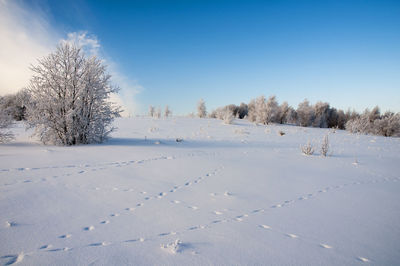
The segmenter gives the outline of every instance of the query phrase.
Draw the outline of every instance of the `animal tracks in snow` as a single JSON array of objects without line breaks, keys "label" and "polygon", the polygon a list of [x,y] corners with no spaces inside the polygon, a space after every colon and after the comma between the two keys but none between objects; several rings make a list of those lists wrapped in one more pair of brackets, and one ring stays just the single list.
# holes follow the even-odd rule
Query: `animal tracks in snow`
[{"label": "animal tracks in snow", "polygon": [[24,255],[25,256],[23,252],[20,253],[16,255],[8,255],[0,257],[0,258],[5,259],[9,260],[4,264],[7,265],[12,265],[16,264],[20,262],[24,259]]}]

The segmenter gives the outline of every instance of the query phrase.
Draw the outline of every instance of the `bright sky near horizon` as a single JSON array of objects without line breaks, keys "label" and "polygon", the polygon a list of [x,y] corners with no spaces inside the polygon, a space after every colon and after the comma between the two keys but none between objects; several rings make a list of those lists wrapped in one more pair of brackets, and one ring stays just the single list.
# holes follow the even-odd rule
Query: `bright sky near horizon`
[{"label": "bright sky near horizon", "polygon": [[130,112],[137,114],[146,113],[149,105],[164,107],[167,103],[175,114],[186,114],[195,110],[197,101],[201,98],[205,100],[208,110],[231,103],[239,104],[261,95],[276,95],[279,102],[286,101],[295,108],[305,97],[313,103],[319,100],[329,102],[332,106],[343,109],[354,108],[359,111],[379,105],[382,110],[400,111],[400,1],[375,0],[291,1],[200,1],[192,0],[170,1],[90,1],[0,0],[0,95],[18,90],[27,84],[29,77],[29,64],[52,51],[59,40],[74,36],[83,36],[85,43],[94,46],[98,55],[104,58],[115,81],[121,88],[121,97]]}]

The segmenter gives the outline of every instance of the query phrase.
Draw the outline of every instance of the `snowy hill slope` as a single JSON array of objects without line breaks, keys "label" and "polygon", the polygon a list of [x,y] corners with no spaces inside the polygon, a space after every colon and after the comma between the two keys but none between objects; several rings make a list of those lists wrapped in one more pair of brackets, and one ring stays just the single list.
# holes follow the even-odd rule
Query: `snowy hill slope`
[{"label": "snowy hill slope", "polygon": [[[14,142],[0,145],[0,263],[6,265],[141,265],[354,265],[360,264],[397,265],[400,259],[400,139],[371,136],[351,135],[347,132],[279,125],[257,126],[241,120],[235,120],[233,125],[222,125],[220,120],[177,118],[154,120],[147,118],[117,119],[116,125],[119,129],[106,144],[69,147],[44,146],[30,139],[20,124],[13,128],[18,137]],[[326,158],[319,155],[319,148],[322,137],[329,133],[332,155]],[[309,140],[315,144],[316,152],[311,156],[302,155],[299,147]]]}]

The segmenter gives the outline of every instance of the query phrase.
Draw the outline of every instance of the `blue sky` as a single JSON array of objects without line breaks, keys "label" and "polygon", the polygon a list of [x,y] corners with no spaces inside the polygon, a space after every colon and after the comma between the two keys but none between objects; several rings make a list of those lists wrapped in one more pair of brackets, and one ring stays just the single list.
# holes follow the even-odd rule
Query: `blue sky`
[{"label": "blue sky", "polygon": [[226,104],[246,102],[260,95],[276,95],[279,102],[286,101],[294,107],[306,97],[314,104],[317,100],[328,101],[332,106],[345,109],[354,108],[359,111],[378,105],[384,110],[400,111],[400,1],[189,1],[72,1],[21,1],[20,6],[42,17],[55,33],[62,37],[71,32],[85,32],[95,37],[101,45],[101,52],[128,81],[140,88],[138,92],[128,93],[129,87],[120,86],[123,98],[134,97],[136,113],[145,113],[149,105],[162,106],[168,103],[175,114],[184,114],[194,111],[198,99],[203,97],[209,110]]}]

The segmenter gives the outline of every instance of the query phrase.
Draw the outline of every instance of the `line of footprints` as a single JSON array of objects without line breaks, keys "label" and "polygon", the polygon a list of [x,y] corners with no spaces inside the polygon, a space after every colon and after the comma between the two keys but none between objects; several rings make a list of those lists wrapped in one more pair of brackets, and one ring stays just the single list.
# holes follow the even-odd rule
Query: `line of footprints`
[{"label": "line of footprints", "polygon": [[[87,172],[90,167],[92,169],[89,171],[98,171],[107,169],[110,167],[122,167],[129,166],[133,164],[141,164],[161,160],[172,160],[181,158],[202,156],[217,155],[217,153],[211,153],[200,152],[196,153],[191,153],[184,155],[164,156],[160,156],[152,158],[147,159],[133,160],[128,161],[114,162],[95,164],[74,165],[56,166],[45,167],[29,168],[20,168],[0,169],[0,173],[2,172],[19,171],[23,172],[28,171],[42,170],[51,169],[71,169],[82,168],[87,170],[81,170],[71,173],[66,173],[59,175],[53,175],[52,178],[68,177],[74,174],[83,174]],[[24,180],[12,183],[6,183],[1,186],[10,186],[18,184],[24,184],[33,183],[35,182],[31,179]],[[42,178],[36,182],[43,182],[47,181],[47,178]]]},{"label": "line of footprints", "polygon": [[[141,237],[113,243],[107,241],[94,243],[80,247],[76,247],[74,248],[92,247],[96,247],[112,245],[117,245],[123,243],[131,243],[135,242],[139,243],[145,241],[154,240],[160,237],[170,236],[174,235],[178,236],[190,231],[206,229],[214,226],[220,224],[232,222],[241,222],[252,215],[265,212],[267,210],[262,208],[260,209],[256,209],[246,214],[236,215],[233,217],[219,220],[217,219],[202,225],[190,226],[182,230],[161,233],[149,238]],[[400,181],[400,178],[385,178],[368,181],[348,183],[341,185],[333,186],[318,190],[317,193],[310,193],[300,197],[295,200],[287,200],[282,203],[276,204],[269,207],[270,210],[283,207],[288,205],[315,197],[316,194],[331,191],[353,185],[369,184],[389,181],[396,182]],[[170,191],[171,193],[188,186],[198,183],[206,177],[214,175],[218,173],[219,169],[224,169],[221,166],[220,168],[211,173],[187,182],[182,186],[174,186]],[[261,224],[257,226],[263,230],[267,230],[281,234],[292,239],[300,239],[298,235],[291,233],[287,233],[266,224]],[[22,261],[25,255],[33,254],[34,252],[22,253],[15,255],[9,255],[1,257],[1,258],[10,260],[5,265],[10,265]],[[179,245],[183,245],[179,239],[174,242],[166,245],[160,247],[174,253],[179,252]],[[39,250],[52,252],[61,251],[69,251],[73,249],[68,247],[60,248],[55,248],[51,245],[44,245],[39,248]],[[320,246],[321,248],[328,249],[333,249],[333,247],[327,243],[319,243],[302,236],[302,240],[311,244]],[[152,197],[145,197],[145,200],[156,199],[160,199],[168,194],[164,192],[162,192],[157,195],[153,195]],[[356,258],[358,260],[362,262],[370,262],[370,259],[361,256]],[[96,228],[92,225],[83,228],[84,231],[92,231]],[[65,239],[72,237],[72,234],[65,234],[58,237]],[[14,222],[7,222],[7,227],[17,226],[18,224]],[[214,211],[213,213],[218,216],[224,214],[224,211]],[[99,223],[102,224],[107,224],[111,222],[108,220],[104,220]],[[224,196],[233,196],[233,194],[225,191]],[[112,213],[110,217],[118,217],[119,213]],[[144,203],[138,203],[136,207],[142,207]],[[126,208],[127,211],[132,211],[136,208]],[[172,203],[181,203],[178,201],[172,201]],[[215,196],[218,194],[212,193],[211,196]],[[197,207],[192,207],[193,209],[197,209]]]}]

